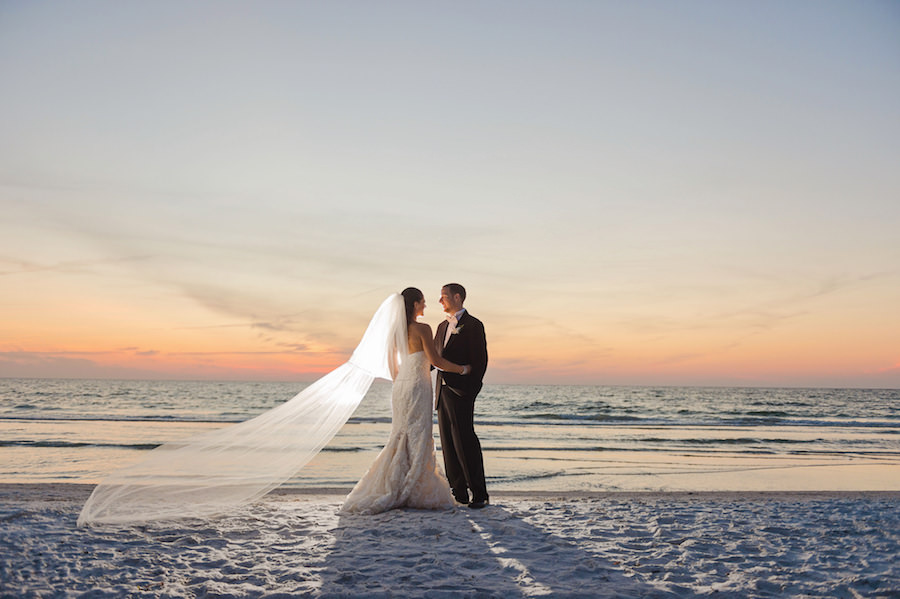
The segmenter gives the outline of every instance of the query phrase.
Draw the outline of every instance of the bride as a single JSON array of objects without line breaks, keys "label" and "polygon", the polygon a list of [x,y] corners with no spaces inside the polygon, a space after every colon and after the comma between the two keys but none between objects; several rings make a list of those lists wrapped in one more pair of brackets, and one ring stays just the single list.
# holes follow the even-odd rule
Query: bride
[{"label": "bride", "polygon": [[393,293],[379,307],[349,360],[302,390],[294,398],[247,421],[164,444],[149,452],[145,459],[115,471],[95,487],[78,517],[78,525],[119,524],[187,518],[207,518],[232,511],[238,506],[253,502],[298,473],[333,437],[354,412],[375,378],[394,379],[392,436],[379,458],[347,499],[344,510],[372,513],[404,505],[439,508],[452,506],[448,487],[434,462],[429,364],[455,372],[467,373],[470,368],[453,364],[435,355],[428,326],[414,321],[424,312],[425,302],[420,291],[410,289],[401,294]]},{"label": "bride", "polygon": [[448,483],[436,462],[432,430],[433,418],[433,393],[429,366],[465,375],[471,370],[469,366],[462,366],[449,362],[438,355],[434,347],[431,326],[415,321],[424,314],[426,304],[423,293],[417,288],[407,288],[402,293],[405,305],[408,355],[394,374],[392,393],[392,424],[389,440],[368,471],[349,494],[342,508],[344,512],[373,514],[400,507],[435,509],[452,508],[454,504]]}]

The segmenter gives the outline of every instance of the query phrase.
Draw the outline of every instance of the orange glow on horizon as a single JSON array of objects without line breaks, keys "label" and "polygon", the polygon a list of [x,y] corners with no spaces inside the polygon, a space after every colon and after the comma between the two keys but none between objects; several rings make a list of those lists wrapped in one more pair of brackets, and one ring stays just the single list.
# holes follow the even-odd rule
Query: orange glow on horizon
[{"label": "orange glow on horizon", "polygon": [[[542,384],[712,384],[761,385],[900,386],[895,334],[878,320],[878,311],[843,308],[845,312],[826,306],[817,314],[780,320],[768,325],[721,322],[696,317],[664,318],[646,308],[646,314],[634,314],[611,307],[553,320],[524,320],[516,313],[480,307],[472,308],[487,327],[490,358],[487,382]],[[100,302],[90,288],[63,285],[51,292],[39,283],[37,290],[48,295],[32,295],[27,286],[11,288],[7,297],[17,316],[2,323],[0,345],[0,376],[99,378],[177,378],[312,381],[347,360],[365,327],[371,306],[354,306],[355,312],[343,322],[343,305],[321,312],[328,321],[304,317],[281,328],[228,317],[182,297],[128,290],[124,295],[109,294]],[[423,320],[434,327],[441,319],[440,310],[432,308]],[[552,315],[558,311],[549,302],[541,311]]]},{"label": "orange glow on horizon", "polygon": [[[552,348],[545,344],[546,354],[512,352],[500,345],[490,348],[491,356],[487,382],[541,384],[701,384],[705,380],[714,384],[759,385],[771,380],[787,382],[818,376],[825,371],[836,377],[852,377],[870,373],[897,376],[900,366],[873,368],[864,360],[853,359],[849,353],[838,356],[812,352],[795,353],[796,347],[781,352],[751,353],[747,350],[705,355],[668,357],[658,352],[636,352],[632,347],[609,355],[590,357],[571,349]],[[5,345],[0,350],[7,354],[6,363],[18,364],[27,375],[31,366],[44,366],[43,376],[67,378],[177,378],[311,381],[330,371],[348,359],[350,352],[282,352],[260,349],[242,350],[226,349],[208,341],[202,344],[177,343],[151,350],[128,347],[111,348],[99,344],[68,346]],[[58,366],[58,375],[54,375],[54,365]]]}]

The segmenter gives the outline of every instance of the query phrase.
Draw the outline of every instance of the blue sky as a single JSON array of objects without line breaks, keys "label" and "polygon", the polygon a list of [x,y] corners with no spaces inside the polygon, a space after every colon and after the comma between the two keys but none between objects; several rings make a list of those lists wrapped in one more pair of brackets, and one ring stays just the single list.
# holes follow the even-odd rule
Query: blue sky
[{"label": "blue sky", "polygon": [[501,381],[726,384],[899,385],[900,177],[900,5],[890,2],[797,2],[772,2],[189,3],[9,2],[0,5],[0,209],[0,299],[7,339],[0,337],[0,375],[292,377],[327,369],[351,350],[370,314],[388,292],[419,285],[432,301],[425,319],[437,324],[439,285],[456,280],[470,288],[470,309],[485,319],[495,359],[490,375]]}]

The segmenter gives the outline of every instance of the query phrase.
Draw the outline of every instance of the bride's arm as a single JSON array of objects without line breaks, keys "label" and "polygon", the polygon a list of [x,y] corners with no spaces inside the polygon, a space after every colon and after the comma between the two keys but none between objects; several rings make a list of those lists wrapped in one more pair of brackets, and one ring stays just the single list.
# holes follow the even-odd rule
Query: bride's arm
[{"label": "bride's arm", "polygon": [[458,365],[445,359],[438,354],[433,344],[433,338],[430,326],[424,323],[420,323],[420,325],[415,329],[416,333],[421,339],[423,348],[430,363],[439,369],[448,372],[460,374],[468,374],[472,369],[467,366]]}]

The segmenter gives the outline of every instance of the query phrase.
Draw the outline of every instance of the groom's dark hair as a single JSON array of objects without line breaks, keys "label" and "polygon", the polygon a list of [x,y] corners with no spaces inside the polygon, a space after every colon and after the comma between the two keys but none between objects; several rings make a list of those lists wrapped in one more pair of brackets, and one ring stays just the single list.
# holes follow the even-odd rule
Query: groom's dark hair
[{"label": "groom's dark hair", "polygon": [[461,302],[464,302],[466,298],[466,292],[465,288],[461,285],[457,283],[451,283],[443,286],[448,289],[451,294],[454,295],[458,294],[461,298]]}]

